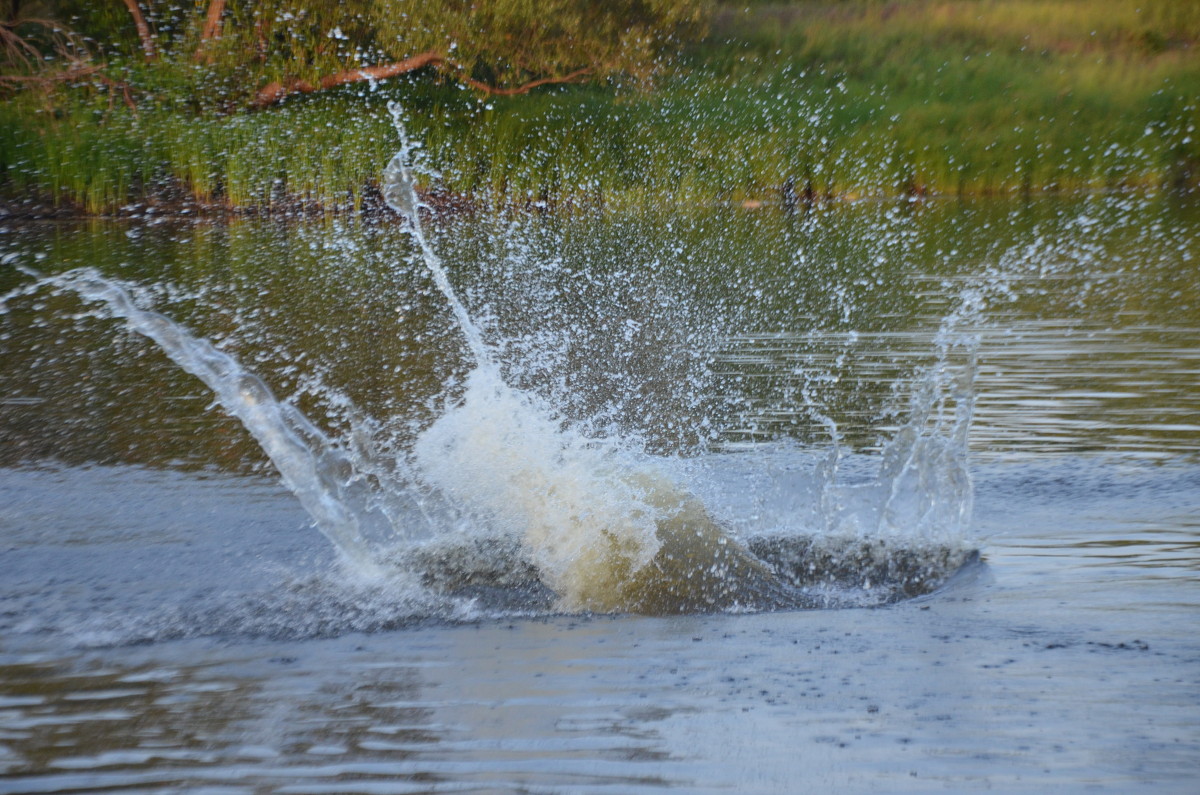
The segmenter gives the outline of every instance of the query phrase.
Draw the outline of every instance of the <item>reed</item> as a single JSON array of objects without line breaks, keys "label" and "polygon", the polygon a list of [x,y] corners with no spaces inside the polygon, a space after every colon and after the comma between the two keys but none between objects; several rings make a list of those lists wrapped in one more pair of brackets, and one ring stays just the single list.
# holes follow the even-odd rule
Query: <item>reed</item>
[{"label": "reed", "polygon": [[[332,210],[361,208],[396,144],[385,106],[390,99],[403,103],[447,190],[502,202],[587,203],[613,207],[655,202],[777,201],[785,181],[819,196],[847,197],[925,192],[970,194],[1192,184],[1200,173],[1200,53],[1200,4],[1155,0],[914,0],[903,4],[852,0],[845,2],[741,3],[718,7],[708,38],[691,46],[652,92],[614,84],[551,88],[525,97],[490,97],[412,77],[295,98],[271,110],[220,115],[188,110],[186,76],[157,73],[135,112],[104,90],[60,90],[52,99],[25,91],[0,106],[0,175],[10,196],[35,194],[97,212],[161,197],[179,188],[201,202],[269,209],[307,205]],[[150,80],[131,68],[129,81]]]}]

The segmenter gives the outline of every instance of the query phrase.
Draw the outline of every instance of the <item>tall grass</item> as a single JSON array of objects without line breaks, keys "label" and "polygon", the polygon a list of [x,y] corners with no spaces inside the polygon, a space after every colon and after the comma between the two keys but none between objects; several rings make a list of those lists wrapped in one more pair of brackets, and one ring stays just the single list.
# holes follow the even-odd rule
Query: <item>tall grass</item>
[{"label": "tall grass", "polygon": [[52,104],[30,92],[7,99],[0,110],[0,172],[10,194],[32,193],[99,211],[161,196],[175,185],[200,200],[240,207],[294,207],[299,202],[327,208],[359,208],[396,144],[385,105],[390,98],[401,102],[448,190],[507,201],[605,203],[777,200],[785,182],[818,195],[893,195],[906,192],[989,193],[1187,183],[1200,173],[1200,4],[1162,0],[849,0],[842,2],[740,3],[719,7],[708,39],[693,46],[651,93],[609,84],[549,89],[528,96],[489,98],[420,77],[396,79],[374,89],[358,86],[291,100],[267,111],[212,116],[189,111],[161,74],[134,111],[100,89],[75,88]]}]

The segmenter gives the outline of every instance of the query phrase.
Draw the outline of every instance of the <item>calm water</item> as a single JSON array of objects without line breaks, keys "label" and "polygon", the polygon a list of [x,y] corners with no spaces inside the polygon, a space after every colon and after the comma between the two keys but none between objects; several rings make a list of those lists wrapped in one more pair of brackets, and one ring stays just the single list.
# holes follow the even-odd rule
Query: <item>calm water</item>
[{"label": "calm water", "polygon": [[[368,584],[350,576],[247,432],[216,407],[208,388],[94,306],[48,288],[13,296],[32,281],[17,265],[53,274],[85,266],[138,287],[135,298],[236,357],[335,439],[388,452],[385,480],[408,464],[415,441],[465,393],[471,363],[446,305],[394,224],[140,221],[6,225],[0,235],[0,429],[0,791],[426,792],[1047,790],[1192,792],[1200,769],[1200,213],[1195,205],[1155,198],[1093,197],[1063,201],[850,205],[792,218],[766,212],[647,213],[639,218],[463,216],[438,224],[433,240],[512,384],[555,406],[561,424],[650,453],[742,542],[832,531],[828,517],[863,513],[884,483],[913,525],[888,528],[893,549],[921,549],[930,538],[982,551],[934,592],[887,606],[669,616],[564,614],[528,583],[496,580],[445,599],[424,584]],[[934,439],[974,396],[969,462],[975,495],[968,529],[921,512],[961,497],[939,479],[879,480],[878,467],[918,406]],[[450,513],[442,547],[414,528],[410,541],[450,571],[518,573],[525,564],[476,541],[469,513]],[[821,595],[834,605],[892,602],[878,568],[849,557]],[[835,485],[827,471],[835,433],[841,450]],[[909,491],[937,498],[909,507]]]}]

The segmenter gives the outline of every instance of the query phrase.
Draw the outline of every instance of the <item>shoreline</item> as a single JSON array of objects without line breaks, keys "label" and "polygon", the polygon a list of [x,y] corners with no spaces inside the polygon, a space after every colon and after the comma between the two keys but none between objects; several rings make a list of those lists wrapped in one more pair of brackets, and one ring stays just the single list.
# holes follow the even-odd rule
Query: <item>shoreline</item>
[{"label": "shoreline", "polygon": [[[318,201],[294,196],[269,205],[234,205],[220,201],[206,201],[176,189],[99,212],[68,200],[58,203],[46,198],[18,198],[0,191],[0,222],[127,220],[154,218],[176,220],[221,221],[248,218],[303,221],[342,217],[353,217],[376,222],[394,216],[374,186],[357,205],[325,205]],[[779,191],[773,197],[714,200],[692,205],[747,212],[778,212],[796,216],[824,207],[874,203],[915,203],[1004,199],[1068,198],[1092,195],[1170,195],[1185,199],[1200,198],[1200,189],[1192,185],[1179,186],[1156,180],[1108,186],[1062,188],[1055,186],[1021,189],[942,192],[927,190],[890,193],[849,191],[790,198]],[[587,196],[546,200],[495,200],[450,192],[417,190],[436,218],[474,214],[487,208],[518,209],[548,214],[594,211],[606,212],[625,205],[617,195],[614,202]],[[672,198],[663,192],[664,203]]]},{"label": "shoreline", "polygon": [[435,179],[459,203],[566,211],[618,210],[659,203],[680,208],[737,205],[751,209],[904,198],[1070,195],[1101,190],[1200,190],[1200,110],[1192,89],[1200,80],[1200,15],[1171,0],[971,3],[843,4],[798,0],[745,6],[721,2],[707,34],[682,43],[646,84],[618,81],[540,87],[520,96],[489,96],[418,73],[304,93],[256,111],[223,90],[216,74],[236,74],[238,86],[279,78],[263,66],[232,73],[233,62],[199,74],[189,50],[148,63],[135,50],[106,52],[106,70],[121,77],[121,92],[102,80],[7,89],[0,119],[0,217],[39,219],[163,215],[215,217],[331,217],[376,214],[379,173],[398,143],[390,108],[395,102]]}]

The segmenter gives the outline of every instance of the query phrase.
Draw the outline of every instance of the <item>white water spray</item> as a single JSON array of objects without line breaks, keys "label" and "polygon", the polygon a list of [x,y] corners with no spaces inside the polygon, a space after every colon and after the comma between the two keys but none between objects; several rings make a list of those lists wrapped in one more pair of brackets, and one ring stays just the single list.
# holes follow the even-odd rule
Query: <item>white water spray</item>
[{"label": "white water spray", "polygon": [[460,330],[465,336],[476,363],[481,366],[492,363],[479,331],[454,291],[441,260],[426,238],[420,219],[420,210],[425,208],[416,191],[414,173],[414,147],[407,135],[400,106],[393,102],[389,106],[395,128],[401,142],[401,148],[388,163],[383,172],[383,195],[387,205],[404,219],[407,231],[420,250],[425,266],[433,277],[437,286],[450,305]]},{"label": "white water spray", "polygon": [[256,375],[243,368],[236,359],[214,347],[209,341],[195,337],[163,315],[138,308],[127,286],[87,267],[52,276],[45,276],[28,269],[22,269],[39,280],[26,292],[45,286],[72,291],[85,301],[102,304],[111,316],[122,320],[129,329],[154,341],[172,361],[207,385],[224,411],[240,420],[272,461],[284,482],[357,574],[375,579],[383,573],[365,539],[369,536],[370,525],[388,524],[388,519],[369,504],[363,483],[356,476],[351,458],[290,403],[276,400],[268,386]]},{"label": "white water spray", "polygon": [[[973,397],[969,375],[951,388],[947,360],[959,315],[948,317],[938,338],[939,362],[914,398],[908,419],[885,449],[878,475],[869,485],[839,486],[840,434],[834,419],[818,411],[814,395],[801,395],[826,426],[833,444],[814,473],[811,508],[824,521],[801,527],[796,511],[782,514],[773,538],[733,536],[692,486],[684,486],[671,460],[649,456],[640,444],[618,435],[599,437],[566,420],[549,400],[507,384],[498,357],[455,293],[446,269],[424,233],[414,178],[414,150],[393,107],[401,148],[384,171],[384,197],[401,219],[464,335],[474,365],[457,400],[417,436],[407,461],[327,435],[230,356],[160,314],[139,307],[137,288],[86,267],[45,278],[0,298],[0,302],[47,287],[72,291],[159,345],[176,364],[204,381],[225,411],[240,420],[276,466],[286,484],[355,571],[373,576],[415,573],[435,592],[472,596],[473,573],[450,571],[470,548],[498,552],[489,564],[508,571],[488,582],[518,582],[527,594],[554,591],[556,609],[655,613],[807,607],[858,602],[828,598],[829,586],[858,588],[864,580],[890,579],[898,587],[882,593],[883,600],[926,592],[963,561],[967,550],[959,543],[970,509],[970,484],[966,468],[966,437]],[[420,506],[426,495],[452,510],[424,515],[436,537],[424,546],[413,544],[400,504]],[[379,539],[401,542],[381,549]],[[942,417],[953,404],[953,420]]]},{"label": "white water spray", "polygon": [[383,194],[388,205],[402,217],[433,278],[451,307],[477,363],[460,403],[447,411],[419,438],[415,450],[418,469],[425,480],[501,531],[518,536],[545,581],[558,595],[561,610],[668,612],[703,609],[725,609],[743,604],[784,604],[787,600],[770,569],[727,535],[698,500],[672,480],[650,458],[615,441],[590,438],[567,426],[543,401],[507,385],[472,319],[455,293],[441,261],[427,241],[419,218],[422,205],[414,186],[413,149],[404,128],[401,110],[395,103],[390,108],[402,146],[384,170]]}]

